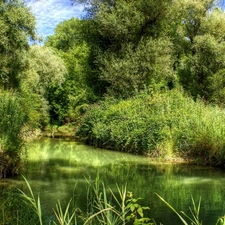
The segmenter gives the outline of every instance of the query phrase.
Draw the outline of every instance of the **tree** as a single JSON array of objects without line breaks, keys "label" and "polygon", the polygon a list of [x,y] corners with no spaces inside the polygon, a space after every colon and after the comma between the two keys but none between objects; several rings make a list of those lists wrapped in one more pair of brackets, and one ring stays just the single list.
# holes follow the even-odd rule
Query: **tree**
[{"label": "tree", "polygon": [[55,48],[59,53],[63,59],[68,72],[65,78],[66,79],[63,85],[53,90],[51,97],[51,102],[55,102],[52,113],[52,117],[56,120],[63,122],[67,121],[67,122],[76,120],[77,111],[82,110],[85,105],[94,101],[105,92],[105,85],[102,85],[103,82],[99,79],[99,74],[95,63],[98,50],[101,44],[101,40],[95,26],[94,21],[90,20],[81,20],[73,18],[60,23],[56,28],[54,35],[48,37],[45,45]]},{"label": "tree", "polygon": [[98,55],[98,65],[101,71],[100,78],[108,82],[107,89],[109,94],[118,97],[128,97],[146,88],[160,86],[167,86],[168,82],[174,79],[172,68],[173,62],[172,54],[173,48],[168,37],[162,34],[165,18],[168,13],[169,6],[173,3],[169,0],[165,1],[145,1],[141,0],[135,1],[119,0],[115,1],[92,2],[96,5],[95,18],[99,32],[105,41],[106,47],[102,48]]},{"label": "tree", "polygon": [[26,58],[27,69],[20,74],[21,85],[20,86],[21,95],[26,103],[24,107],[26,107],[29,113],[29,117],[31,122],[35,125],[46,125],[49,121],[49,112],[53,106],[51,101],[49,101],[53,89],[60,87],[65,80],[65,76],[67,71],[64,65],[64,61],[54,52],[52,48],[33,45],[24,57]]},{"label": "tree", "polygon": [[[108,93],[118,96],[127,96],[146,87],[153,83],[157,82],[166,84],[166,81],[169,76],[163,76],[164,72],[170,68],[170,75],[173,68],[174,73],[170,78],[169,84],[174,80],[178,80],[185,90],[195,98],[199,96],[209,101],[216,98],[216,85],[221,88],[221,80],[224,69],[224,22],[225,14],[220,8],[220,1],[208,0],[184,0],[168,1],[118,0],[90,0],[81,2],[87,4],[87,18],[95,23],[101,42],[98,53],[95,55],[94,60],[99,76],[105,83]],[[149,58],[155,58],[156,65],[159,65],[160,59],[168,59],[168,63],[165,63],[167,69],[164,70],[163,63],[161,65],[162,70],[158,70],[152,81],[148,78],[153,78],[152,71],[155,65],[148,62],[147,54]],[[165,51],[161,51],[156,54],[156,48],[160,49],[160,42],[164,43],[171,43],[165,46]],[[149,42],[155,42],[155,46],[151,46],[152,52],[148,46]],[[146,72],[147,64],[153,68]]]},{"label": "tree", "polygon": [[[214,95],[211,86],[213,81],[212,77],[219,71],[224,70],[224,36],[225,28],[224,24],[225,20],[225,14],[209,0],[205,0],[203,1],[184,1],[178,4],[180,10],[180,22],[173,27],[176,29],[178,35],[173,35],[171,36],[175,46],[177,59],[176,69],[180,78],[180,81],[183,87],[195,98],[199,96],[207,100],[211,100],[211,95]],[[177,18],[173,21],[177,21]]]},{"label": "tree", "polygon": [[128,98],[145,89],[151,88],[153,90],[162,88],[168,85],[168,83],[174,80],[175,78],[173,71],[173,61],[172,52],[173,50],[172,45],[169,39],[163,38],[154,39],[152,38],[146,38],[139,42],[139,44],[135,47],[131,44],[125,45],[123,51],[123,55],[114,54],[110,53],[104,54],[101,59],[102,68],[101,78],[109,83],[108,92],[111,96],[117,97]]},{"label": "tree", "polygon": [[0,79],[0,83],[1,87],[5,89],[18,88],[19,84],[19,80],[18,75],[26,66],[21,60],[25,51],[29,48],[28,39],[35,39],[35,19],[28,8],[24,4],[21,0],[12,0],[10,1],[0,1]]}]

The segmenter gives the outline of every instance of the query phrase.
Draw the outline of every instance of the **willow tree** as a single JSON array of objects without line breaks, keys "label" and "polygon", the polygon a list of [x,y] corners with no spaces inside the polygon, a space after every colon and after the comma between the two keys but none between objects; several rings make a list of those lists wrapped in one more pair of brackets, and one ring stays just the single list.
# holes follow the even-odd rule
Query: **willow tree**
[{"label": "willow tree", "polygon": [[12,89],[18,88],[19,84],[19,80],[18,75],[26,66],[22,61],[23,57],[23,52],[27,50],[29,47],[28,39],[35,39],[35,19],[29,10],[22,1],[18,0],[12,0],[10,1],[0,1],[0,79],[0,84],[2,88],[7,89]]},{"label": "willow tree", "polygon": [[54,94],[55,96],[55,89],[60,88],[65,80],[65,75],[67,74],[67,70],[62,59],[52,48],[35,45],[33,45],[24,57],[26,59],[27,69],[23,71],[20,75],[20,88],[21,96],[24,102],[24,107],[28,111],[29,122],[35,127],[42,127],[47,125],[50,121],[50,117],[49,113],[55,109],[55,101],[52,100]]},{"label": "willow tree", "polygon": [[101,52],[97,55],[96,60],[99,66],[100,72],[100,79],[106,81],[108,85],[107,88],[108,93],[116,97],[129,97],[144,89],[154,89],[159,87],[168,86],[168,82],[174,79],[172,68],[173,62],[172,53],[173,47],[170,40],[167,36],[162,36],[163,29],[166,16],[172,3],[172,0],[160,1],[151,0],[149,1],[140,0],[136,1],[118,0],[114,1],[103,1],[93,2],[97,7],[93,8],[95,11],[93,20],[96,20],[97,28],[106,44],[102,47]]},{"label": "willow tree", "polygon": [[218,101],[220,97],[216,92],[220,92],[221,88],[224,89],[224,79],[222,75],[225,67],[224,60],[225,55],[224,52],[225,43],[224,38],[225,28],[224,24],[225,18],[225,14],[215,2],[211,0],[184,0],[180,1],[175,1],[169,15],[168,13],[167,35],[169,34],[174,45],[174,53],[176,60],[174,67],[179,77],[180,82],[184,89],[188,92],[195,98],[199,96],[209,101],[214,100]]},{"label": "willow tree", "polygon": [[[102,42],[101,51],[97,54],[95,62],[100,69],[101,79],[108,81],[108,85],[110,89],[121,86],[121,83],[130,88],[124,90],[129,96],[129,89],[137,84],[133,75],[138,71],[140,78],[145,77],[140,69],[140,65],[144,63],[145,57],[141,58],[137,56],[137,50],[144,41],[152,39],[156,42],[160,42],[164,39],[172,43],[168,45],[172,47],[167,54],[171,54],[172,66],[174,71],[174,75],[181,85],[195,98],[199,96],[205,99],[218,101],[224,94],[223,76],[224,72],[224,36],[224,12],[220,9],[224,1],[214,0],[174,0],[160,1],[152,0],[148,1],[138,0],[74,0],[86,5],[87,13],[86,18],[94,21],[97,29],[101,37]],[[139,66],[133,67],[139,59]],[[132,73],[126,68],[134,68]],[[171,65],[171,60],[169,62],[167,66]],[[221,90],[219,94],[215,90]],[[162,57],[162,50],[159,56]],[[153,77],[151,73],[148,77]],[[151,51],[147,54],[151,55]],[[139,85],[136,89],[140,89]]]}]

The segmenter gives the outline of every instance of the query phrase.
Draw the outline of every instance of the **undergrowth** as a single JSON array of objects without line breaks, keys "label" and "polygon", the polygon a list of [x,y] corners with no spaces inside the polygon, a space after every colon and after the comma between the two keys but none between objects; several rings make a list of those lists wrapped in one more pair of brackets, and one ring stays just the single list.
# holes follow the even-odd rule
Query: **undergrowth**
[{"label": "undergrowth", "polygon": [[194,159],[197,163],[201,164],[218,165],[223,166],[225,162],[225,115],[224,110],[214,106],[207,105],[201,100],[194,101],[192,98],[185,96],[183,92],[179,90],[166,91],[155,93],[151,95],[143,93],[127,100],[115,100],[109,99],[91,106],[85,117],[83,122],[78,131],[77,136],[87,143],[98,147],[139,154],[144,154],[153,157],[171,157],[178,156],[187,159]]}]

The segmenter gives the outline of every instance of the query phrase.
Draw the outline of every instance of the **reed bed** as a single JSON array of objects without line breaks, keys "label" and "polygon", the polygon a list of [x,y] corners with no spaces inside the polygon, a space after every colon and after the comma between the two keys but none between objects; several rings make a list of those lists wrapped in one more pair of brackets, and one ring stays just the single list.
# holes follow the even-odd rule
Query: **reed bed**
[{"label": "reed bed", "polygon": [[186,95],[180,90],[174,90],[170,91],[166,91],[149,94],[144,93],[127,100],[114,100],[110,99],[92,106],[87,113],[82,124],[78,129],[77,136],[87,143],[99,147],[138,154],[142,154],[154,157],[160,157],[164,158],[173,157],[182,157],[186,160],[191,159],[198,163],[220,166],[224,166],[225,160],[224,154],[225,152],[225,110],[215,106],[208,105],[202,100],[194,100]]}]

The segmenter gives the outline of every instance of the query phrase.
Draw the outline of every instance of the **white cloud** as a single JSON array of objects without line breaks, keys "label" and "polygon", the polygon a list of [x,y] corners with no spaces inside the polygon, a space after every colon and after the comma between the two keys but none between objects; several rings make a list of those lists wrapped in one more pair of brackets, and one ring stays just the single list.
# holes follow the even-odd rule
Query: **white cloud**
[{"label": "white cloud", "polygon": [[44,38],[49,35],[50,35],[54,34],[54,30],[58,23],[63,22],[61,21],[67,20],[73,17],[78,18],[82,17],[83,10],[83,6],[81,5],[72,5],[70,0],[27,0],[26,3],[27,6],[30,7],[32,12],[36,18],[36,22],[37,34]]}]

